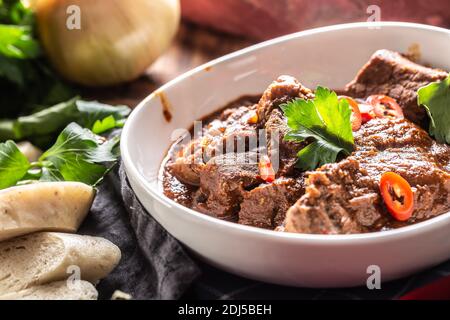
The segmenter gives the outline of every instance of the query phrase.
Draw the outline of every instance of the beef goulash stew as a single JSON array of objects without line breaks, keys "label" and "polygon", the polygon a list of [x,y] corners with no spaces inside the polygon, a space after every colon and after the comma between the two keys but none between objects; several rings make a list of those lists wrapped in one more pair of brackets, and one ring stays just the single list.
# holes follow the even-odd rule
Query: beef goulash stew
[{"label": "beef goulash stew", "polygon": [[217,218],[245,225],[288,232],[319,234],[345,234],[381,231],[406,226],[450,211],[450,79],[448,72],[419,65],[398,53],[386,50],[378,50],[339,95],[325,87],[307,88],[294,77],[283,75],[270,84],[261,96],[241,98],[203,120],[203,127],[191,130],[198,134],[189,140],[181,139],[172,146],[162,166],[162,185],[166,196],[187,207]]}]

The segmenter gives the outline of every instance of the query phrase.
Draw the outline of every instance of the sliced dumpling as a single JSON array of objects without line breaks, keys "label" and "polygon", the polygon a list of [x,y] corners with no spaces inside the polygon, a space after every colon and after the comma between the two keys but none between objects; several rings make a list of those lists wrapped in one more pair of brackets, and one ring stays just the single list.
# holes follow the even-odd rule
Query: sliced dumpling
[{"label": "sliced dumpling", "polygon": [[53,231],[76,232],[82,222],[89,211],[95,195],[95,191],[91,186],[77,182],[42,182],[32,184],[12,187],[0,191],[0,241],[27,234],[38,231]]},{"label": "sliced dumpling", "polygon": [[0,295],[11,292],[15,292],[35,286],[62,280],[69,278],[77,280],[84,280],[94,283],[108,275],[118,263],[121,257],[120,249],[105,238],[59,233],[42,232],[24,236],[6,241],[0,243]]},{"label": "sliced dumpling", "polygon": [[44,285],[40,285],[16,292],[0,295],[0,300],[97,300],[98,296],[98,293],[94,286],[89,282],[80,280],[72,284],[66,281],[59,281]]}]

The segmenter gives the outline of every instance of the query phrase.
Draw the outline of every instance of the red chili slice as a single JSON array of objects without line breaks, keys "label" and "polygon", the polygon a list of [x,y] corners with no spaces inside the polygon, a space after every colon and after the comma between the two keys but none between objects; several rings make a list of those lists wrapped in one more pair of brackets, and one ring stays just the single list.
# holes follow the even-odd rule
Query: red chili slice
[{"label": "red chili slice", "polygon": [[261,158],[258,165],[261,179],[269,183],[274,181],[275,179],[275,172],[268,156],[264,154]]},{"label": "red chili slice", "polygon": [[359,106],[360,112],[361,114],[362,124],[366,123],[376,117],[373,106],[369,104],[365,103],[360,103]]},{"label": "red chili slice", "polygon": [[347,96],[339,96],[339,100],[343,99],[347,100],[352,111],[351,117],[352,131],[357,131],[361,127],[362,121],[360,110],[358,104],[354,99]]},{"label": "red chili slice", "polygon": [[387,172],[382,175],[380,182],[380,191],[387,209],[396,220],[401,221],[406,221],[411,217],[414,209],[414,196],[410,184],[403,178],[399,175],[393,172]]},{"label": "red chili slice", "polygon": [[385,95],[372,95],[367,98],[366,102],[373,106],[376,117],[393,119],[400,118],[404,118],[402,109],[393,98]]}]

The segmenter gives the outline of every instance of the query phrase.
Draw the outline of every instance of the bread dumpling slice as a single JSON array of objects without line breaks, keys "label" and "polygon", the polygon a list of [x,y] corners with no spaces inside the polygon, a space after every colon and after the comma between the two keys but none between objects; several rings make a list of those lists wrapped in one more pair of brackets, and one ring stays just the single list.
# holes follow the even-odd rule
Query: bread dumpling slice
[{"label": "bread dumpling slice", "polygon": [[39,182],[32,184],[12,187],[0,191],[0,241],[27,234],[38,231],[51,231],[76,232],[89,211],[95,196],[95,191],[91,186],[77,182]]},{"label": "bread dumpling slice", "polygon": [[120,248],[104,238],[61,233],[42,232],[28,235],[6,241],[0,243],[0,296],[10,292],[15,292],[35,286],[62,280],[69,278],[79,280],[84,280],[94,283],[108,275],[118,263],[121,257]]},{"label": "bread dumpling slice", "polygon": [[0,300],[97,300],[98,296],[98,293],[94,286],[89,282],[81,280],[71,285],[66,281],[53,282],[49,284],[37,286],[16,292],[0,295]]}]

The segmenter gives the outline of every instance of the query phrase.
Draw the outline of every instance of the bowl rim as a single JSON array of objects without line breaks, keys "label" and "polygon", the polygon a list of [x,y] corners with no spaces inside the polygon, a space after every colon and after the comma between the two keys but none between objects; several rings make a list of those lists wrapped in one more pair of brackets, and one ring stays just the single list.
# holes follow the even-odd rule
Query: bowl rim
[{"label": "bowl rim", "polygon": [[400,238],[412,236],[417,232],[431,231],[439,227],[440,221],[450,219],[450,211],[422,222],[392,230],[355,234],[346,234],[326,235],[282,232],[244,225],[215,218],[186,207],[165,196],[162,192],[153,190],[149,185],[149,181],[142,175],[134,164],[127,144],[132,129],[132,125],[139,116],[138,115],[152,99],[157,98],[156,94],[204,70],[227,61],[238,58],[250,52],[296,39],[321,33],[348,29],[386,27],[410,28],[442,33],[450,35],[450,30],[439,27],[417,23],[388,21],[382,22],[361,22],[340,24],[306,30],[285,35],[258,43],[220,57],[205,63],[178,76],[157,89],[141,101],[133,111],[126,122],[122,132],[120,146],[122,158],[126,172],[130,178],[134,178],[152,198],[172,210],[180,210],[194,218],[199,219],[204,223],[239,233],[246,233],[250,235],[287,242],[324,242],[330,245],[337,245],[346,242],[350,244],[356,244],[356,240],[362,240],[372,242],[389,241],[393,238]]}]

